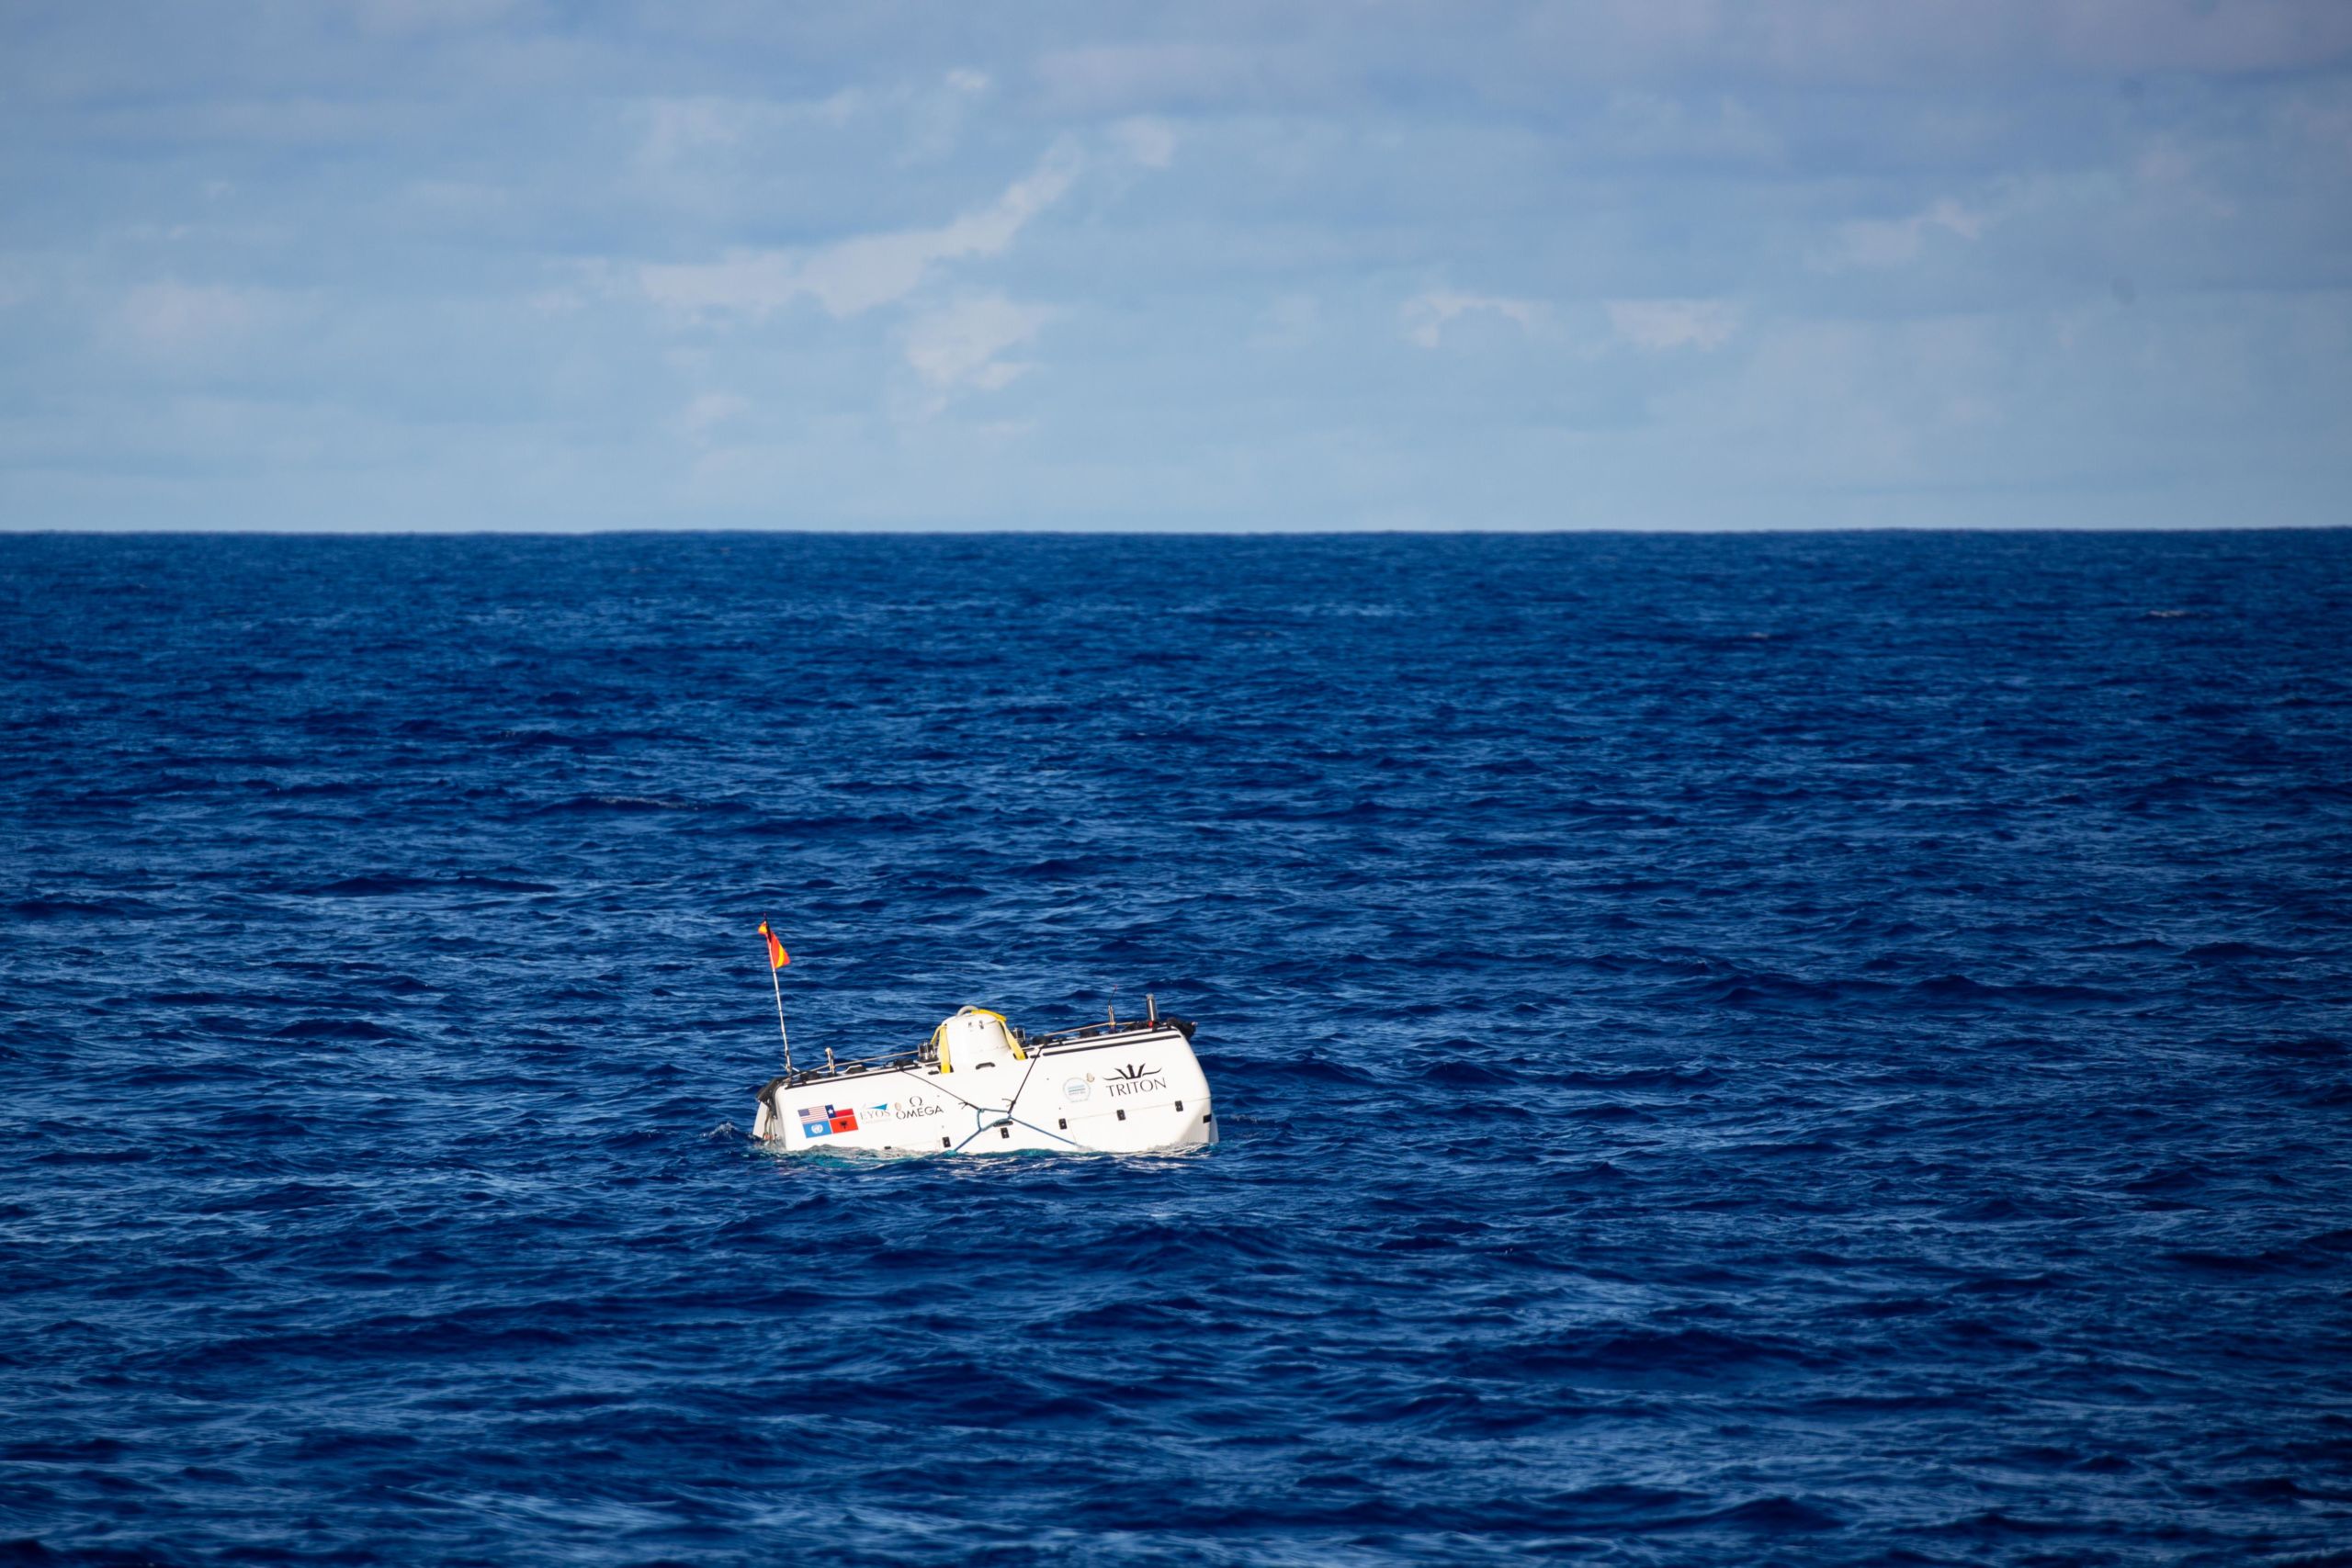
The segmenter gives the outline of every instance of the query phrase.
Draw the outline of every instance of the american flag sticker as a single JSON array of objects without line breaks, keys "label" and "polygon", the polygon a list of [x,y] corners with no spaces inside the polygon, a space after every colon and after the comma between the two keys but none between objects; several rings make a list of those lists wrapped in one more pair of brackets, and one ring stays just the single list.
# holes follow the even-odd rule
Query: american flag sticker
[{"label": "american flag sticker", "polygon": [[831,1110],[830,1106],[822,1108],[803,1108],[797,1114],[805,1136],[811,1138],[829,1135],[833,1129],[829,1119]]}]

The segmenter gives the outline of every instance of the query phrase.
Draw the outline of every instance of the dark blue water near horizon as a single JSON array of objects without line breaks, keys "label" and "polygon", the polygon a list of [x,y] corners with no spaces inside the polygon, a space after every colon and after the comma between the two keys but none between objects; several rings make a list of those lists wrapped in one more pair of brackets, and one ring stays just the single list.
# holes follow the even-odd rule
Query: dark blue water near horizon
[{"label": "dark blue water near horizon", "polygon": [[[0,1563],[2352,1563],[2352,534],[2173,536],[0,537]],[[769,917],[795,954],[783,978],[798,1050],[902,1047],[967,1001],[1048,1028],[1144,1002],[1195,1019],[1225,1143],[1190,1157],[787,1161],[745,1135],[777,1046],[755,923]]]}]

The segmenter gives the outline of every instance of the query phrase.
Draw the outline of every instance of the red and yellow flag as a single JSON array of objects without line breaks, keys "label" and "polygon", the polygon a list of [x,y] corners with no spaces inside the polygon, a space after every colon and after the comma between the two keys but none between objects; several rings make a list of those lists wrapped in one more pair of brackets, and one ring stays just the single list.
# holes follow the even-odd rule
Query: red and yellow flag
[{"label": "red and yellow flag", "polygon": [[790,960],[788,954],[770,929],[764,919],[758,928],[759,932],[766,941],[772,969],[778,969],[789,964]]}]

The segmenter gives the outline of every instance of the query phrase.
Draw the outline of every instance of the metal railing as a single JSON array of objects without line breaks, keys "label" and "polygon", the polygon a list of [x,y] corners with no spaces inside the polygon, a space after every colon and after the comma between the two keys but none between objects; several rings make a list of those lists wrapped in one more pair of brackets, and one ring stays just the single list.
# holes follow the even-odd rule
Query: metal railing
[{"label": "metal railing", "polygon": [[[1171,1029],[1191,1039],[1194,1027],[1191,1021],[1156,1014],[1146,1020],[1109,1021],[1035,1034],[1015,1028],[1012,1035],[1023,1052],[1033,1053],[1048,1047],[1122,1035]],[[830,1063],[826,1066],[797,1069],[781,1077],[781,1083],[788,1087],[925,1065],[922,1047]]]}]

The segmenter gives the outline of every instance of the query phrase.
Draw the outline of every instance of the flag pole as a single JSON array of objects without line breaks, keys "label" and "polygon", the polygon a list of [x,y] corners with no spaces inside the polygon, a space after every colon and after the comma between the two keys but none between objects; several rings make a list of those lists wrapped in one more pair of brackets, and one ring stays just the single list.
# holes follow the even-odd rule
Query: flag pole
[{"label": "flag pole", "polygon": [[[785,1066],[787,1077],[793,1072],[788,1033],[781,1003],[780,984],[777,966],[771,961],[772,991],[775,996],[780,1037],[783,1043]],[[766,924],[763,921],[763,931],[767,931]]]}]

